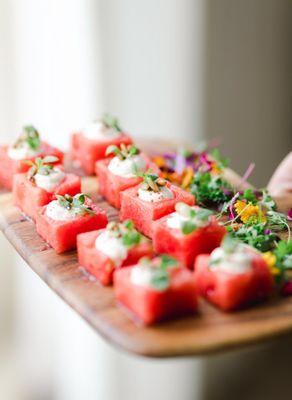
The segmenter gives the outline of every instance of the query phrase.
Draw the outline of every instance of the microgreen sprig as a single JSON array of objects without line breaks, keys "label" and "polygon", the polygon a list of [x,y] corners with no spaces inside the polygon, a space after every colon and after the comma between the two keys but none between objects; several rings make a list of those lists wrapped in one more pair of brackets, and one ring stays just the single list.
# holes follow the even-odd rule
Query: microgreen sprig
[{"label": "microgreen sprig", "polygon": [[78,215],[83,215],[88,214],[93,215],[95,214],[91,207],[86,204],[86,199],[91,197],[86,194],[81,193],[72,197],[70,195],[66,194],[63,196],[60,195],[56,195],[57,200],[59,204],[59,205],[68,210],[71,210]]},{"label": "microgreen sprig", "polygon": [[136,171],[136,175],[142,178],[144,180],[143,181],[140,186],[142,190],[147,190],[151,191],[158,192],[164,187],[167,185],[167,181],[156,174],[151,172],[149,169],[148,171],[144,172],[140,172]]},{"label": "microgreen sprig", "polygon": [[30,168],[27,173],[28,179],[33,180],[35,175],[37,174],[44,175],[49,175],[53,170],[54,165],[52,165],[60,160],[57,157],[53,156],[47,156],[43,158],[37,157],[34,161],[26,160],[25,163],[30,166]]},{"label": "microgreen sprig", "polygon": [[182,233],[186,235],[191,233],[198,228],[198,221],[208,221],[209,217],[214,213],[210,210],[201,208],[197,208],[195,209],[191,207],[185,203],[181,202],[179,202],[175,205],[175,209],[178,214],[185,218],[186,218],[186,220],[182,222],[182,226],[181,227]]},{"label": "microgreen sprig", "polygon": [[153,272],[151,280],[151,285],[157,290],[163,291],[169,287],[170,283],[170,278],[169,269],[172,268],[179,267],[176,259],[167,255],[162,255],[153,259],[147,258],[149,257],[144,257],[140,259],[139,264],[142,266],[148,267],[153,269]]},{"label": "microgreen sprig", "polygon": [[129,248],[139,244],[140,243],[142,239],[142,235],[134,228],[134,224],[132,220],[127,220],[122,223],[112,222],[110,222],[107,226],[106,230],[107,229],[113,237],[120,238],[122,241],[123,245]]},{"label": "microgreen sprig", "polygon": [[22,133],[16,141],[13,146],[14,148],[18,148],[23,146],[24,143],[27,143],[29,147],[33,150],[38,150],[41,144],[39,132],[32,126],[33,125],[23,126],[23,131]]},{"label": "microgreen sprig", "polygon": [[119,123],[118,118],[117,118],[113,116],[108,113],[106,113],[102,116],[101,121],[107,128],[111,128],[117,130],[115,131],[121,132],[122,130]]},{"label": "microgreen sprig", "polygon": [[119,147],[115,145],[111,145],[107,147],[106,152],[106,156],[113,154],[119,158],[120,160],[124,160],[132,157],[139,154],[140,152],[140,150],[134,145],[125,145],[123,142]]},{"label": "microgreen sprig", "polygon": [[268,251],[272,249],[276,246],[277,242],[277,235],[270,230],[265,226],[267,225],[259,223],[260,224],[250,224],[252,225],[244,224],[234,224],[227,227],[228,232],[231,237],[249,245],[253,247],[262,252]]}]

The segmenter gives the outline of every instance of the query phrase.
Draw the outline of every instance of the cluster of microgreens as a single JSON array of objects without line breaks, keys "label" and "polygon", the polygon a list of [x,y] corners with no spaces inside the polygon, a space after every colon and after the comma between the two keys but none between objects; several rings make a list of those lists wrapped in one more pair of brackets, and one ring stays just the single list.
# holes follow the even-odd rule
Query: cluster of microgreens
[{"label": "cluster of microgreens", "polygon": [[92,210],[91,206],[86,204],[86,199],[91,197],[83,193],[72,197],[66,193],[64,196],[58,195],[56,195],[57,200],[59,205],[69,211],[73,212],[77,215],[83,215],[87,214],[94,215],[94,211]]},{"label": "cluster of microgreens", "polygon": [[156,174],[149,171],[144,172],[144,173],[136,171],[136,176],[140,177],[144,180],[143,181],[140,185],[141,189],[155,192],[159,192],[161,189],[167,185],[167,181]]},{"label": "cluster of microgreens", "polygon": [[40,146],[41,142],[40,141],[40,136],[38,132],[32,125],[28,125],[23,127],[23,131],[22,133],[16,141],[13,146],[14,148],[18,148],[23,146],[24,143],[27,143],[29,147],[33,150],[38,150]]},{"label": "cluster of microgreens", "polygon": [[128,158],[130,158],[139,154],[140,152],[138,148],[134,145],[125,145],[123,142],[119,147],[115,145],[111,145],[107,147],[106,154],[106,156],[113,154],[119,158],[122,161]]},{"label": "cluster of microgreens", "polygon": [[142,267],[151,268],[152,272],[151,283],[150,281],[151,286],[158,290],[164,290],[168,288],[170,284],[170,276],[169,269],[178,267],[177,260],[167,255],[162,255],[152,259],[147,257],[140,258],[138,265]]},{"label": "cluster of microgreens", "polygon": [[[275,248],[277,244],[277,238],[276,233],[288,229],[288,242],[290,239],[290,229],[286,215],[277,211],[275,202],[265,190],[259,190],[246,189],[243,193],[237,192],[231,200],[223,205],[221,212],[218,216],[219,218],[224,214],[229,214],[229,219],[225,224],[228,230],[232,236],[254,247],[263,252]],[[236,212],[236,201],[240,201],[243,205],[243,208],[238,212]],[[256,212],[249,214],[249,209],[256,210]]]},{"label": "cluster of microgreens", "polygon": [[27,175],[30,180],[34,180],[34,176],[37,174],[44,175],[50,175],[54,168],[54,164],[60,160],[57,157],[53,156],[46,156],[43,158],[38,157],[33,161],[28,160],[27,159],[26,164],[30,166],[30,168],[27,173]]},{"label": "cluster of microgreens", "polygon": [[115,117],[107,113],[105,114],[104,114],[100,120],[105,127],[114,129],[115,130],[119,132],[123,131],[122,130],[119,123],[118,118]]},{"label": "cluster of microgreens", "polygon": [[190,185],[190,191],[196,199],[197,204],[206,207],[219,210],[223,204],[230,200],[233,196],[234,192],[232,186],[219,174],[212,174],[209,172],[202,172],[198,171],[194,176],[192,181]]},{"label": "cluster of microgreens", "polygon": [[134,224],[132,220],[127,220],[122,223],[114,222],[109,222],[106,229],[110,232],[111,236],[122,240],[123,245],[129,248],[139,244],[140,243],[142,239],[142,235],[134,228]]},{"label": "cluster of microgreens", "polygon": [[210,217],[214,213],[210,210],[201,208],[193,208],[186,204],[182,202],[180,202],[176,204],[175,209],[178,214],[185,218],[185,222],[184,220],[181,225],[181,229],[182,233],[186,235],[191,233],[197,229],[198,227],[198,221],[208,221]]}]

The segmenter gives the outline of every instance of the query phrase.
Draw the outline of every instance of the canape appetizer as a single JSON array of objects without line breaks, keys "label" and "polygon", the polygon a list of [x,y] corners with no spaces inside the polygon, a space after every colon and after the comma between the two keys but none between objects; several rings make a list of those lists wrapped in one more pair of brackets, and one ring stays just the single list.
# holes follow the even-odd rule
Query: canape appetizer
[{"label": "canape appetizer", "polygon": [[134,222],[137,229],[148,237],[152,238],[152,226],[154,221],[174,211],[175,204],[178,202],[184,202],[190,205],[194,205],[194,198],[191,194],[159,177],[157,174],[145,173],[143,176],[143,183],[134,187],[121,192],[121,203],[120,218],[121,220],[132,219]]},{"label": "canape appetizer", "polygon": [[124,132],[122,130],[116,118],[106,114],[100,119],[92,123],[80,132],[72,134],[71,143],[71,154],[73,159],[79,162],[84,171],[89,175],[95,174],[95,162],[106,157],[106,150],[109,145],[113,145],[120,146],[121,143],[128,144],[132,144],[132,139]]},{"label": "canape appetizer", "polygon": [[25,126],[22,133],[16,141],[11,146],[5,145],[0,146],[0,184],[8,189],[12,189],[13,179],[13,174],[26,172],[31,167],[24,161],[29,160],[33,161],[37,157],[42,157],[48,155],[50,155],[58,157],[60,163],[62,163],[63,157],[63,153],[58,149],[41,140],[38,131],[32,126]]},{"label": "canape appetizer", "polygon": [[109,146],[106,152],[106,155],[114,154],[114,158],[101,160],[96,163],[96,173],[98,177],[98,186],[100,194],[106,198],[110,204],[119,209],[121,204],[120,199],[120,192],[136,185],[142,181],[141,174],[150,169],[153,172],[159,174],[159,169],[145,154],[141,153],[137,147],[133,145],[129,145],[121,144],[120,148],[114,145]]},{"label": "canape appetizer", "polygon": [[117,270],[114,276],[114,285],[115,295],[118,303],[124,307],[134,319],[146,325],[153,324],[165,320],[192,314],[196,312],[197,308],[197,300],[196,287],[192,272],[189,270],[181,267],[178,261],[170,257],[164,255],[153,259],[147,258],[142,258],[137,264],[132,267],[128,267]]},{"label": "canape appetizer", "polygon": [[212,211],[195,206],[191,207],[184,203],[179,202],[175,206],[175,212],[167,215],[158,220],[153,223],[153,244],[156,252],[169,254],[175,257],[186,267],[192,269],[194,265],[194,261],[199,254],[208,254],[213,250],[220,245],[223,237],[226,233],[226,229],[218,223]]},{"label": "canape appetizer", "polygon": [[68,195],[62,196],[57,195],[57,200],[53,200],[47,205],[39,209],[36,218],[36,230],[41,237],[55,249],[56,253],[62,253],[76,248],[77,235],[81,233],[103,228],[107,225],[107,217],[105,212],[90,200],[86,194],[79,194],[72,197]]},{"label": "canape appetizer", "polygon": [[128,220],[121,224],[114,222],[110,222],[105,229],[84,233],[77,236],[77,247],[79,264],[85,268],[90,273],[95,276],[100,283],[104,285],[108,285],[112,284],[114,271],[118,268],[135,264],[138,262],[141,257],[154,255],[151,242],[136,230],[132,221]]},{"label": "canape appetizer", "polygon": [[47,156],[43,158],[36,158],[35,161],[29,161],[30,168],[28,172],[14,175],[13,190],[13,203],[22,210],[26,215],[35,220],[38,209],[52,201],[58,194],[63,196],[66,194],[73,196],[81,192],[81,178],[73,174],[69,174],[65,173],[62,166],[57,164],[59,160],[57,157],[51,156]]},{"label": "canape appetizer", "polygon": [[229,311],[239,309],[264,299],[271,295],[273,288],[273,277],[266,262],[261,254],[256,250],[248,245],[237,242],[226,236],[221,246],[216,249],[209,255],[201,255],[197,257],[195,264],[195,271],[194,276],[197,288],[199,294],[224,311]]}]

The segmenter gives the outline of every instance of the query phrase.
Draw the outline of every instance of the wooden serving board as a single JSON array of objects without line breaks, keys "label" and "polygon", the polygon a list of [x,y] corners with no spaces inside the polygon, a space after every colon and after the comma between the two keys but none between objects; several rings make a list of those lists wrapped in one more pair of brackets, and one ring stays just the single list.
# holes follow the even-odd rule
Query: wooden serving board
[{"label": "wooden serving board", "polygon": [[[113,289],[102,287],[78,265],[75,251],[58,256],[37,234],[33,222],[25,218],[12,204],[11,193],[1,193],[0,198],[0,229],[30,267],[38,274],[40,278],[96,330],[100,334],[107,340],[122,349],[132,353],[152,357],[166,357],[185,356],[209,354],[258,342],[292,331],[292,298],[275,298],[266,303],[250,309],[231,314],[227,314],[219,311],[204,301],[200,300],[199,314],[195,316],[165,323],[152,327],[143,327],[135,325],[115,304]],[[95,178],[83,178],[83,191],[92,195],[99,205],[107,211],[110,220],[116,220],[118,215],[116,210],[108,205],[97,193],[97,182]],[[231,171],[227,171],[228,179],[236,184],[240,182],[239,177]],[[288,207],[286,200],[283,204],[283,208]]]}]

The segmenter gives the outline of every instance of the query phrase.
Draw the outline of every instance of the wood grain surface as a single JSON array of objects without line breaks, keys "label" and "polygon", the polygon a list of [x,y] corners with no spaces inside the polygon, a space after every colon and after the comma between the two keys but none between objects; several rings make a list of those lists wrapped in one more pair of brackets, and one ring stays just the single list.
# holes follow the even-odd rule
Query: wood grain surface
[{"label": "wood grain surface", "polygon": [[[275,298],[266,303],[250,309],[230,314],[221,312],[201,299],[198,315],[145,328],[134,324],[115,304],[113,289],[102,287],[78,265],[75,251],[58,256],[37,234],[33,222],[27,219],[12,205],[11,193],[2,193],[0,197],[0,228],[11,243],[27,263],[39,276],[54,291],[97,331],[101,335],[108,341],[122,349],[135,354],[152,357],[164,357],[187,356],[208,354],[263,341],[292,331],[292,298]],[[100,205],[107,210],[109,219],[113,220],[117,218],[117,211],[108,205],[97,193],[97,179],[83,177],[83,191],[91,194]],[[228,179],[236,184],[240,182],[239,177],[231,171],[227,171]],[[291,198],[282,201],[283,210],[291,204]]]}]

